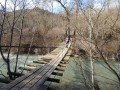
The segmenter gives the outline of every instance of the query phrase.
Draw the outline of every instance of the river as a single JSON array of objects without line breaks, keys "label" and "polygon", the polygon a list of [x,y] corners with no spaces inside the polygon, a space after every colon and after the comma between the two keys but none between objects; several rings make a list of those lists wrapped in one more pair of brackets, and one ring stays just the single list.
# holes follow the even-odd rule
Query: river
[{"label": "river", "polygon": [[[90,65],[90,61],[87,59],[72,57],[74,58],[70,58],[70,60],[68,64],[67,65],[65,72],[64,71],[62,78],[61,76],[61,80],[59,84],[53,83],[53,81],[50,85],[50,89],[51,88],[58,90],[92,90],[91,85],[91,78]],[[100,90],[120,90],[120,85],[115,75],[110,71],[106,65],[103,60],[98,60],[100,61],[94,61],[94,77],[98,83]],[[109,60],[109,64],[111,64],[111,65],[117,72],[118,74],[120,71],[120,62],[110,61]],[[81,64],[84,72],[84,75],[86,79],[86,84],[87,84],[85,87],[85,82],[81,68],[80,64]]]},{"label": "river", "polygon": [[[23,66],[25,62],[25,60],[27,64],[32,63],[33,63],[34,60],[38,60],[43,56],[41,55],[37,55],[33,54],[31,55],[30,53],[29,57],[27,54],[20,54],[18,60],[18,67]],[[4,77],[1,75],[1,73],[5,75],[6,77],[7,75],[7,70],[6,65],[4,61],[0,55],[0,77]],[[15,67],[16,58],[16,54],[11,54],[10,56],[10,60],[11,64],[10,62],[11,68],[12,72],[13,71]],[[18,72],[22,71],[18,69]],[[7,54],[3,54],[6,56],[7,56]],[[26,73],[26,71],[23,72]]]},{"label": "river", "polygon": [[[81,64],[84,70],[84,72],[87,82],[88,88],[90,88],[91,80],[91,75],[89,71],[90,69],[90,61],[86,59],[78,58],[74,57],[73,59],[72,57],[67,65],[65,72],[64,71],[62,78],[61,76],[61,81],[57,86],[57,90],[61,90],[62,87],[62,90],[87,90],[86,86],[84,86],[84,80],[81,69],[80,64]],[[115,75],[112,73],[104,62],[103,60],[96,60],[98,61],[94,61],[94,77],[97,81],[99,86],[101,89],[102,90],[120,90],[120,86],[118,85],[120,85]],[[120,62],[110,61],[109,60],[109,64],[116,70],[119,75],[120,75]],[[18,67],[21,66],[23,66],[24,63],[27,58],[27,55],[25,54],[21,54],[19,57]],[[35,60],[37,60],[41,58],[43,56],[37,55],[29,55],[27,62],[27,63],[31,63]],[[0,69],[2,72],[2,73],[6,75],[6,66],[3,61],[1,57],[0,58],[0,62],[1,60],[0,67],[1,65]],[[15,60],[15,56],[16,56],[15,54],[11,54],[11,68],[12,66],[11,70],[14,70]],[[51,87],[55,87],[56,83],[53,83],[52,82]],[[0,77],[2,77],[1,75]]]}]

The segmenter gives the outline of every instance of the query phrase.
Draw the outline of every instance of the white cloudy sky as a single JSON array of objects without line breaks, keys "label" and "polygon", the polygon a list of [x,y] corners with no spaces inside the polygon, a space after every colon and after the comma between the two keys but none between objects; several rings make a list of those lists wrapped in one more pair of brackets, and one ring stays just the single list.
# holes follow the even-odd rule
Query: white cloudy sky
[{"label": "white cloudy sky", "polygon": [[[50,3],[44,4],[43,5],[42,0],[17,0],[17,2],[26,1],[27,1],[26,9],[27,8],[34,8],[36,6],[46,9],[51,10],[51,4]],[[13,4],[15,0],[7,0],[7,4],[6,5],[7,9],[11,11],[13,10],[14,6]],[[2,5],[5,6],[5,2],[6,0],[0,0],[0,8],[2,8]],[[53,4],[54,9],[60,6],[57,2],[54,1]],[[17,5],[19,6],[15,9],[19,9],[20,7],[20,5]],[[33,2],[36,1],[38,2]],[[22,3],[21,2],[21,4],[22,4]]]},{"label": "white cloudy sky", "polygon": [[[48,4],[41,4],[41,1],[43,0],[26,0],[27,2],[27,8],[32,8],[38,5],[39,5],[39,7],[46,9],[51,10],[51,4],[50,3]],[[94,7],[97,8],[101,8],[105,0],[94,0]],[[12,11],[12,10],[14,6],[13,5],[13,1],[16,1],[14,0],[7,0],[7,9]],[[118,5],[117,1],[119,0],[110,0],[110,7],[113,8],[117,6],[118,6]],[[54,1],[53,3],[54,11],[56,11],[60,9],[60,4],[58,4],[58,3]],[[1,6],[0,4],[0,9],[2,4],[4,7],[5,0],[0,0]],[[74,0],[64,0],[62,1],[66,1],[70,3],[70,2]],[[89,1],[87,0],[83,0],[83,3],[87,3]],[[16,8],[18,9],[21,7],[19,6]],[[37,3],[36,3],[32,1],[37,1]],[[21,0],[16,0],[19,1],[23,1]],[[48,1],[46,0],[45,0],[43,1]],[[49,1],[50,1],[51,0],[49,0]],[[33,3],[34,3],[34,4],[33,5]]]},{"label": "white cloudy sky", "polygon": [[[101,8],[104,2],[107,1],[107,0],[95,0],[94,7],[97,8]],[[120,0],[108,0],[110,2],[110,3],[109,7],[112,8],[114,8],[118,6],[118,4],[119,6],[118,1],[120,1]]]}]

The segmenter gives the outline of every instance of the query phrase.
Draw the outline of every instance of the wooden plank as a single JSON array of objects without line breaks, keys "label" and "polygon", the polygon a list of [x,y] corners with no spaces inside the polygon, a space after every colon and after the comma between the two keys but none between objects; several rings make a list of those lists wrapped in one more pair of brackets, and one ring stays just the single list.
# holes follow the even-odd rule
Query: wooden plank
[{"label": "wooden plank", "polygon": [[[27,81],[28,82],[33,79],[34,79],[35,75],[34,77],[32,76],[28,77],[31,79],[22,81],[21,85],[19,84],[14,87],[18,88],[14,90],[18,90],[18,89],[23,87],[23,85],[24,87],[26,83],[27,85]],[[53,62],[54,61],[56,60],[59,55],[59,53],[55,59],[53,59],[53,61],[52,61],[47,65],[46,66],[46,67],[51,66],[51,65]],[[39,73],[41,72],[37,72],[37,76]],[[61,53],[60,52],[60,54],[61,54]],[[41,70],[41,69],[40,68],[40,70]],[[37,78],[37,80],[38,80],[38,79]],[[24,85],[23,84],[24,82]]]},{"label": "wooden plank", "polygon": [[62,60],[69,60],[70,56],[64,56],[66,57]]},{"label": "wooden plank", "polygon": [[[50,62],[51,63],[47,64],[42,68],[39,69],[41,70],[39,70],[35,73],[30,76],[28,76],[30,77],[24,80],[20,83],[19,83],[15,86],[14,87],[12,90],[18,90],[25,86],[27,86],[27,83],[28,85],[30,81],[33,80],[39,80],[38,76],[39,77],[38,75],[41,74],[40,76],[44,74],[44,71],[48,69],[49,67],[47,66],[51,66],[54,65],[52,64],[56,61],[53,59],[54,62]],[[59,55],[59,53],[56,58],[55,59],[60,56]],[[31,84],[29,85],[28,86],[28,87],[32,85]],[[23,83],[24,83],[24,84],[23,85]],[[26,89],[25,88],[25,90],[26,90]]]},{"label": "wooden plank", "polygon": [[[37,86],[38,87],[45,82],[45,79],[46,81],[49,75],[50,77],[50,74],[54,71],[56,67],[62,59],[68,50],[68,48],[66,49],[65,47],[65,50],[61,51],[54,59],[44,66],[40,67],[25,75],[17,79],[9,84],[5,87],[3,87],[7,90],[9,89],[10,90],[21,90],[19,89],[23,90],[27,90],[29,89],[33,90],[37,90]],[[34,88],[31,88],[32,87]]]},{"label": "wooden plank", "polygon": [[56,83],[60,83],[60,79],[52,78],[48,78],[47,81],[56,82]]},{"label": "wooden plank", "polygon": [[66,67],[66,64],[60,64],[59,62],[58,66],[62,67]]},{"label": "wooden plank", "polygon": [[[48,77],[54,71],[55,68],[61,60],[61,58],[64,58],[62,57],[64,55],[60,53],[60,56],[57,58],[58,60],[57,61],[54,60],[55,61],[54,64],[50,66],[48,66],[48,69],[46,69],[36,77],[34,80],[26,85],[25,85],[25,87],[22,89],[21,90],[28,90],[28,89],[32,88],[33,85],[35,86],[39,79],[39,82],[41,82],[39,83],[40,84],[40,83],[44,83],[46,79],[47,80]],[[33,89],[33,90],[36,90],[36,89]],[[48,70],[48,69],[50,69]],[[48,71],[46,72],[46,71]],[[62,52],[63,53],[63,52]],[[62,55],[62,56],[61,55]],[[35,87],[36,88],[36,87]]]},{"label": "wooden plank", "polygon": [[18,69],[30,71],[34,69],[30,67],[19,67]]},{"label": "wooden plank", "polygon": [[[34,75],[38,70],[39,72],[42,71],[45,67],[52,63],[52,61],[49,61],[51,62],[47,65],[40,67],[37,68],[32,71],[27,73],[27,74],[24,75],[19,78],[17,78],[17,79],[13,81],[9,84],[6,86],[2,87],[2,88],[7,90],[13,88],[14,87],[21,82],[26,79],[30,77],[36,77]],[[58,56],[59,55],[55,56],[58,57]],[[40,70],[40,71],[39,71],[39,70]]]},{"label": "wooden plank", "polygon": [[27,66],[37,67],[41,65],[39,64],[27,64]]},{"label": "wooden plank", "polygon": [[0,83],[4,83],[7,84],[11,82],[12,81],[4,78],[0,78]]},{"label": "wooden plank", "polygon": [[49,62],[51,61],[49,60],[43,60],[48,63]]},{"label": "wooden plank", "polygon": [[68,63],[67,59],[66,61],[62,61],[59,63],[63,64],[67,64]]},{"label": "wooden plank", "polygon": [[60,67],[58,67],[54,70],[63,71],[65,71],[65,69]]},{"label": "wooden plank", "polygon": [[42,57],[43,60],[52,60],[54,58],[48,57]]},{"label": "wooden plank", "polygon": [[41,61],[33,61],[33,63],[45,64],[47,64],[47,62]]},{"label": "wooden plank", "polygon": [[44,61],[49,62],[53,59],[43,59]]},{"label": "wooden plank", "polygon": [[[58,63],[53,64],[55,65],[50,67],[52,68],[45,74],[47,75],[44,75],[44,77],[41,77],[41,73],[36,79],[36,81],[34,78],[34,81],[28,84],[30,84],[30,85],[24,87],[26,87],[27,88],[21,90],[27,90],[29,88],[27,87],[31,85],[32,87],[31,83],[32,84],[33,84],[37,85],[35,84],[39,78],[39,81],[42,81],[39,83],[44,83],[46,78],[43,78],[46,77],[48,78],[48,76],[53,72],[55,68],[58,64],[61,60],[61,56],[63,58],[62,56],[64,55],[62,54],[57,58],[60,60],[55,61]],[[34,87],[36,88],[38,86]],[[63,52],[62,51],[62,53],[63,53]],[[42,72],[42,74],[43,74],[43,73]],[[42,79],[41,80],[41,78],[42,78]],[[34,89],[33,88],[33,90],[34,90]],[[59,61],[59,62],[58,62],[58,61]],[[49,74],[49,75],[48,75],[48,74]]]},{"label": "wooden plank", "polygon": [[63,76],[63,73],[57,72],[52,72],[52,75]]},{"label": "wooden plank", "polygon": [[[52,67],[50,71],[46,73],[47,74],[43,76],[45,77],[41,77],[43,78],[39,80],[30,90],[38,90],[41,88],[38,89],[38,85],[39,86],[43,84],[46,79],[47,81],[48,76],[55,70],[55,68],[59,63],[61,60],[61,58],[59,58],[58,62],[57,60],[58,63],[54,65],[56,66],[53,67]],[[62,59],[66,53],[68,49],[62,54],[61,55]]]}]

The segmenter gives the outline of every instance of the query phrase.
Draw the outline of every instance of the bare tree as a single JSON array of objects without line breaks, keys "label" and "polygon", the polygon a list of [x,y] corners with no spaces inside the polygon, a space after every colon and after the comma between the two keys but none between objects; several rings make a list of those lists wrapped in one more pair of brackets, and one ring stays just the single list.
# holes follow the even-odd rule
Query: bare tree
[{"label": "bare tree", "polygon": [[66,3],[68,2],[63,3],[65,2],[62,2],[62,0],[54,0],[56,1],[64,8],[66,15],[67,22],[66,27],[66,36],[70,36],[70,18],[71,12],[69,8],[67,8]]},{"label": "bare tree", "polygon": [[[113,74],[117,77],[117,78],[120,83],[120,78],[118,73],[117,72],[119,71],[117,71],[109,64],[107,58],[105,57],[110,57],[105,55],[105,51],[102,49],[104,48],[106,43],[109,42],[108,39],[110,39],[110,35],[107,40],[102,39],[100,39],[100,36],[105,35],[105,33],[109,32],[109,31],[105,31],[102,33],[103,30],[100,29],[103,29],[108,26],[107,30],[108,30],[109,27],[109,30],[113,32],[115,31],[113,31],[119,19],[119,5],[117,9],[116,7],[117,13],[116,19],[112,20],[112,21],[111,25],[109,21],[108,23],[109,19],[111,21],[109,17],[110,17],[112,16],[107,16],[106,14],[106,18],[108,19],[104,19],[104,20],[100,18],[103,18],[106,13],[107,6],[106,5],[106,1],[104,2],[102,7],[100,8],[96,8],[96,9],[93,7],[89,7],[90,9],[89,8],[90,12],[89,10],[90,13],[87,13],[87,9],[86,11],[85,8],[84,9],[81,3],[81,0],[77,0],[79,1],[79,5],[81,6],[79,6],[82,13],[81,15],[84,15],[84,18],[87,23],[89,27],[88,31],[89,29],[90,31],[90,36],[91,37],[87,38],[86,37],[82,35],[81,28],[79,28],[79,31],[77,30],[80,34],[81,36],[81,38],[83,38],[88,42],[89,42],[90,45],[89,48],[93,48],[90,46],[92,45],[94,46],[96,51],[97,51],[97,53],[100,57],[101,58],[103,59],[105,63]],[[89,56],[93,57],[94,55],[95,51],[94,53],[92,49],[90,49],[90,52]],[[100,24],[100,23],[105,23],[102,27]],[[103,43],[101,44],[103,45],[99,46],[100,44],[99,42]],[[92,5],[90,4],[89,4],[90,6]],[[113,27],[112,29],[110,28]],[[85,33],[84,30],[83,32]],[[101,30],[100,32],[99,30],[100,30]],[[92,55],[90,54],[94,54]],[[92,64],[91,66],[93,66]],[[94,81],[93,79],[92,81]],[[119,1],[118,2],[119,4]],[[91,13],[93,14],[90,14]],[[94,82],[93,83],[94,85]],[[92,52],[91,51],[92,50]]]},{"label": "bare tree", "polygon": [[[7,6],[8,3],[7,0],[5,0],[5,4],[3,6],[1,3],[2,11],[2,15],[4,16],[1,23],[1,28],[0,32],[1,30],[0,42],[0,46],[4,45],[3,44],[2,41],[3,43],[4,33],[2,33],[6,31],[5,28],[7,25],[8,27],[9,30],[8,30],[10,34],[9,43],[8,52],[6,57],[3,53],[3,50],[1,46],[0,49],[1,55],[3,59],[7,65],[7,69],[8,73],[10,79],[15,79],[16,75],[15,73],[17,72],[17,67],[18,57],[20,49],[21,41],[23,27],[24,15],[24,10],[26,1],[24,0],[20,1],[14,0],[16,1],[12,2],[13,6],[13,8],[11,7],[9,8],[12,8],[12,12],[13,10],[12,14],[13,18],[12,16],[12,20],[9,20],[8,15],[9,14],[7,10],[8,9]],[[19,19],[21,19],[21,27],[19,28],[17,28],[19,32],[20,31],[18,43],[19,44],[18,51],[16,58],[16,61],[14,74],[12,73],[10,63],[11,63],[10,56],[12,47],[11,49],[11,47],[13,43],[14,33],[16,31],[16,25]],[[19,5],[21,5],[22,2],[22,5],[20,13],[19,13],[17,16],[16,11]],[[22,16],[22,20],[21,18]]]}]

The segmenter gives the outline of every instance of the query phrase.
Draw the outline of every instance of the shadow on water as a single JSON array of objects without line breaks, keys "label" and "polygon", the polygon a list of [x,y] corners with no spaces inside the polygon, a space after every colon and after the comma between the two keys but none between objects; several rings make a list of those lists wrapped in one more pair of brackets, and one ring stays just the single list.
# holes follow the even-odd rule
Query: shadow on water
[{"label": "shadow on water", "polygon": [[[80,66],[80,60],[77,58],[71,58],[67,66],[63,76],[61,80],[60,86],[59,90],[89,90],[87,88],[90,86],[85,86],[84,82],[84,78],[83,78]],[[90,74],[86,68],[85,70],[85,74],[88,82],[90,85],[90,81],[89,83],[90,79]]]},{"label": "shadow on water", "polygon": [[[70,60],[67,66],[60,83],[56,89],[57,90],[91,90],[91,80],[90,65],[90,61],[88,60],[83,60],[80,58],[70,58]],[[107,67],[103,61],[95,61],[94,64],[94,75],[95,81],[96,79],[100,88],[100,90],[120,90],[119,84],[116,77],[111,71],[106,68]],[[84,74],[87,81],[87,86],[85,86],[84,79],[82,73],[82,71],[80,67],[81,60],[82,60],[82,64],[81,64],[84,70]],[[119,62],[108,62],[113,65],[111,66],[115,69],[120,70],[118,66],[119,64]]]},{"label": "shadow on water", "polygon": [[48,87],[52,88],[48,90],[86,90],[86,88],[84,86],[83,82],[81,80],[80,70],[78,66],[78,63],[77,63],[71,58],[68,64],[67,65],[66,69],[63,73],[63,75],[60,80],[60,83],[56,84],[58,83],[53,83]]}]

